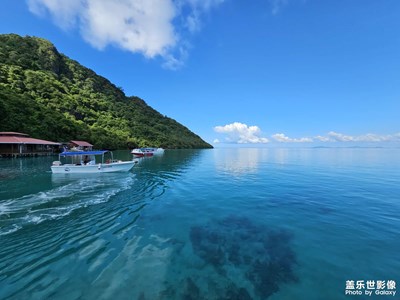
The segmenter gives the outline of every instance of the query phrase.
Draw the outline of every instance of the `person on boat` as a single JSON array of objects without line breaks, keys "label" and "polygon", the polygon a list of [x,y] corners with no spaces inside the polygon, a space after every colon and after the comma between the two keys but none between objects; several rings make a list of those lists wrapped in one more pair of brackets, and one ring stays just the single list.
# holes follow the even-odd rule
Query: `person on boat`
[{"label": "person on boat", "polygon": [[91,161],[89,157],[86,155],[84,158],[84,162],[83,160],[84,165],[86,165]]}]

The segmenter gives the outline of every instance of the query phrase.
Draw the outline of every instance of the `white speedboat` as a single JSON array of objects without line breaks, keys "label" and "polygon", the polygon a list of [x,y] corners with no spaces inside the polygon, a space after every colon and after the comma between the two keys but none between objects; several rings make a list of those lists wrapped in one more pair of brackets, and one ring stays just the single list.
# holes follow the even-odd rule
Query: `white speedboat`
[{"label": "white speedboat", "polygon": [[[52,173],[97,173],[114,172],[129,171],[134,165],[138,161],[128,161],[114,160],[112,152],[104,150],[105,151],[65,151],[59,154],[59,161],[54,161],[51,167]],[[110,154],[110,158],[105,160],[105,156],[106,152]],[[97,163],[95,158],[98,157],[101,156],[101,162]],[[68,161],[68,163],[62,163],[62,159]]]},{"label": "white speedboat", "polygon": [[148,147],[144,148],[137,148],[132,150],[131,153],[132,154],[137,157],[140,157],[151,156],[164,153],[164,149],[162,148],[153,148]]}]

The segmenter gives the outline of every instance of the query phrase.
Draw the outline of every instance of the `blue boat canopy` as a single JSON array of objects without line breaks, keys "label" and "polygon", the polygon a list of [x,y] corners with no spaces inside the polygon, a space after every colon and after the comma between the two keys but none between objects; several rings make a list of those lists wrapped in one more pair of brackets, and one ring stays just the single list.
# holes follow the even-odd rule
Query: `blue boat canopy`
[{"label": "blue boat canopy", "polygon": [[110,152],[107,150],[102,150],[100,151],[69,151],[63,152],[58,155],[63,156],[70,156],[87,155],[102,155],[107,152]]}]

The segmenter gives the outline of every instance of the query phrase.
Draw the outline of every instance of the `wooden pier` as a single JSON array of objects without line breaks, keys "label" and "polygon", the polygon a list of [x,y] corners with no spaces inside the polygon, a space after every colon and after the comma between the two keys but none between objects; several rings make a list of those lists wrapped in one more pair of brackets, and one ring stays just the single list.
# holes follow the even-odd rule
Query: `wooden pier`
[{"label": "wooden pier", "polygon": [[57,155],[57,153],[51,152],[32,152],[28,153],[0,153],[0,158],[21,158],[30,157],[49,156],[53,156]]}]

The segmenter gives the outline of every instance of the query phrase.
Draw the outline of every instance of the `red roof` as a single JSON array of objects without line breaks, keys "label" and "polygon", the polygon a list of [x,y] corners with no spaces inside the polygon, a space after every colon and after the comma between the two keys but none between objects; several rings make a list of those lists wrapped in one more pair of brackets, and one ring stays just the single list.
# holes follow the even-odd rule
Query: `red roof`
[{"label": "red roof", "polygon": [[78,146],[87,147],[92,147],[93,145],[85,141],[72,141],[70,142]]},{"label": "red roof", "polygon": [[0,132],[0,136],[30,136],[27,134],[16,132]]},{"label": "red roof", "polygon": [[27,144],[46,145],[60,145],[59,143],[38,139],[20,136],[0,136],[0,144]]}]

